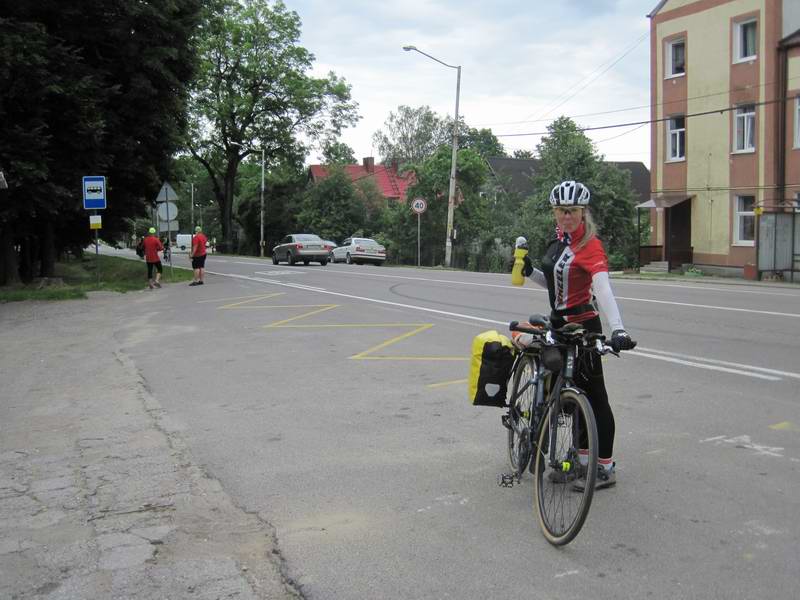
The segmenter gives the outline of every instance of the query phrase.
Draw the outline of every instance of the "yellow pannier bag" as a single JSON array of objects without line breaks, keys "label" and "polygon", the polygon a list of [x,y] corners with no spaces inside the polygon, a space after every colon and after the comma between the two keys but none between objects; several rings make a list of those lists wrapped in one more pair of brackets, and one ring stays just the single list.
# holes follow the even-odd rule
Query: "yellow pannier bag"
[{"label": "yellow pannier bag", "polygon": [[490,330],[477,335],[473,340],[469,379],[469,396],[472,405],[502,407],[506,405],[507,386],[514,360],[514,349],[510,339],[494,330]]}]

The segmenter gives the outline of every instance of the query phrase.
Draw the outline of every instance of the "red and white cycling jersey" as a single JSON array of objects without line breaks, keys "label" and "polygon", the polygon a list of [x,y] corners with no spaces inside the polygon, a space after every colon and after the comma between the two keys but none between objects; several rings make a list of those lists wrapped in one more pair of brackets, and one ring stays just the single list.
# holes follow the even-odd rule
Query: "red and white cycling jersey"
[{"label": "red and white cycling jersey", "polygon": [[608,260],[602,244],[597,237],[593,237],[581,249],[575,249],[585,232],[585,227],[582,223],[573,234],[565,234],[557,229],[558,238],[549,244],[542,262],[542,268],[547,284],[551,308],[557,315],[563,317],[565,321],[581,322],[598,315],[597,311],[592,305],[592,278],[596,273],[608,271]]}]

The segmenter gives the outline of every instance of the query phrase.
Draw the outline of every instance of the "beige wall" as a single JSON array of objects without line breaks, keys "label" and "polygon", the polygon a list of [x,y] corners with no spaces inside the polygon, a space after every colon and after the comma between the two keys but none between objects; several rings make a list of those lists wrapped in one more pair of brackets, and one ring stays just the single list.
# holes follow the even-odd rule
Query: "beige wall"
[{"label": "beige wall", "polygon": [[[731,29],[731,18],[741,14],[760,10],[763,20],[766,0],[735,0],[709,9],[657,24],[657,97],[654,102],[662,104],[663,85],[670,85],[669,80],[663,81],[664,45],[659,40],[682,31],[687,31],[687,114],[702,112],[729,106],[731,59],[730,51]],[[730,187],[730,137],[731,113],[723,113],[687,119],[687,186],[688,190],[712,187]],[[696,253],[729,254],[731,239],[731,212],[730,191],[723,190],[718,192],[696,191],[692,206],[692,245]],[[763,185],[764,171],[763,162],[765,135],[763,106],[758,108],[759,175],[760,185]],[[656,185],[658,190],[663,189],[664,145],[658,142],[653,166],[656,170]],[[765,81],[764,68],[765,46],[762,21],[759,24],[759,51],[760,81]],[[695,4],[695,0],[670,0],[659,13],[686,5]],[[665,123],[658,123],[657,128],[658,140],[664,140]],[[657,118],[664,118],[664,112],[660,105],[657,110]],[[759,89],[758,101],[764,100],[764,87]]]},{"label": "beige wall", "polygon": [[788,89],[796,89],[800,88],[800,56],[790,56],[788,62],[788,70],[787,74],[788,86],[787,84]]}]

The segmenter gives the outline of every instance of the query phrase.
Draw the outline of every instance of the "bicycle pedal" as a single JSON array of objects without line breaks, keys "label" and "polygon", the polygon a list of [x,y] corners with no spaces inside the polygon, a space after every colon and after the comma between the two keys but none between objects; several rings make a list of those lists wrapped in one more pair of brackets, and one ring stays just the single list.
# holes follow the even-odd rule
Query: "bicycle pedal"
[{"label": "bicycle pedal", "polygon": [[515,484],[520,482],[520,475],[513,473],[502,473],[498,475],[498,480],[497,482],[499,487],[512,488]]}]

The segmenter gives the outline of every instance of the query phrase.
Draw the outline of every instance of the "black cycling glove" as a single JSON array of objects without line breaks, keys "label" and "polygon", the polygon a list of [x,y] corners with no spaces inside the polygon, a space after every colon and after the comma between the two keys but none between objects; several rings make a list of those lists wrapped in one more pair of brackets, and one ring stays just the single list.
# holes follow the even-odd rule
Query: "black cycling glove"
[{"label": "black cycling glove", "polygon": [[613,348],[615,352],[619,352],[622,350],[632,350],[637,344],[637,342],[631,339],[630,335],[624,329],[614,330],[609,345]]},{"label": "black cycling glove", "polygon": [[522,273],[525,277],[529,277],[533,272],[533,266],[531,261],[528,255],[523,257],[524,265]]}]

